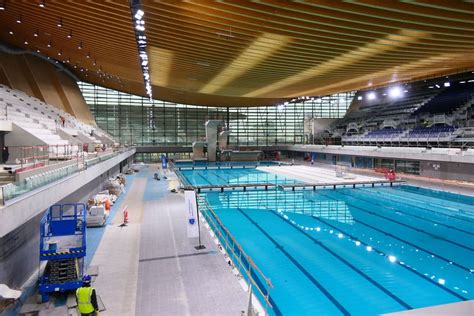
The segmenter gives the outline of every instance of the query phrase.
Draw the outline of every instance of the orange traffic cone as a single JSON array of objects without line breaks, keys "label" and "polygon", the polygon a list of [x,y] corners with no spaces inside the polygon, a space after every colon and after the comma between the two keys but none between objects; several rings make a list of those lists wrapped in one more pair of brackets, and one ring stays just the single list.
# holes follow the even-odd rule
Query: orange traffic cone
[{"label": "orange traffic cone", "polygon": [[129,220],[128,217],[128,210],[126,206],[123,211],[123,223],[119,226],[122,227],[127,226],[128,220]]},{"label": "orange traffic cone", "polygon": [[127,224],[128,222],[128,211],[126,207],[124,210],[124,223]]}]

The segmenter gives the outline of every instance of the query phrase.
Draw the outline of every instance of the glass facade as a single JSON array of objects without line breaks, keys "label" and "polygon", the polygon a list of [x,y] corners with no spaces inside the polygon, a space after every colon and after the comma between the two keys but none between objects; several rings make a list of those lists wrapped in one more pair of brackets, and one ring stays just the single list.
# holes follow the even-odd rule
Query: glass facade
[{"label": "glass facade", "polygon": [[190,145],[193,141],[205,139],[205,132],[204,123],[209,119],[220,119],[226,121],[230,132],[230,145],[244,146],[249,145],[264,146],[276,144],[295,144],[304,142],[304,118],[339,118],[344,116],[354,96],[354,92],[342,93],[324,97],[311,99],[285,106],[237,107],[213,107],[179,104],[157,100],[151,101],[144,97],[132,95],[83,82],[78,82],[80,89],[96,120],[98,126],[120,140],[122,143],[136,145]]}]

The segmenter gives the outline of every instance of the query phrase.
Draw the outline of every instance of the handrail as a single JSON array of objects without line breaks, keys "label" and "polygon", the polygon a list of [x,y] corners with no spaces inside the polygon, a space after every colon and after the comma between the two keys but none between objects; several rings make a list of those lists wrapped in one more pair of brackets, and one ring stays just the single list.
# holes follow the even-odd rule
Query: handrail
[{"label": "handrail", "polygon": [[[215,212],[206,200],[206,199],[198,194],[196,194],[199,210],[205,217],[209,224],[210,220],[214,227],[213,232],[217,235],[218,233],[226,244],[226,249],[231,248],[234,256],[238,261],[239,265],[247,272],[247,276],[250,282],[254,285],[265,300],[265,314],[268,314],[267,309],[269,306],[273,310],[273,306],[270,301],[270,289],[274,287],[270,279],[266,277],[259,267],[255,263],[251,257],[244,251],[242,247],[235,238],[221,221]],[[266,291],[259,286],[259,282],[256,281],[252,275],[251,270],[252,268],[260,274],[267,286]],[[212,220],[206,213],[202,211],[201,207],[207,209],[212,215],[215,220]],[[242,256],[244,256],[249,264],[248,271],[242,261]],[[225,233],[228,237],[226,238],[223,236],[221,231],[217,228],[216,221],[219,226]],[[230,238],[232,242],[233,247],[228,247],[228,244],[227,238]],[[236,246],[239,251],[238,257],[234,250]]]},{"label": "handrail", "polygon": [[100,155],[97,152],[95,157],[85,157],[84,155],[80,158],[77,156],[71,159],[72,164],[49,170],[43,172],[35,175],[32,175],[20,181],[10,183],[0,186],[0,205],[5,205],[5,201],[12,199],[25,193],[38,188],[47,184],[58,180],[70,175],[86,169],[91,166],[103,161],[111,158],[131,148],[124,147],[122,148],[114,148],[114,151]]}]

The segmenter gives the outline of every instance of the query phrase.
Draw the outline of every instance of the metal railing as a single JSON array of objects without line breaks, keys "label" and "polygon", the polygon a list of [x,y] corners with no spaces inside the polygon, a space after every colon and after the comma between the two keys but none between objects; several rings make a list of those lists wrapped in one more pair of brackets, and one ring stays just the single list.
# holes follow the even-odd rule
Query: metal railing
[{"label": "metal railing", "polygon": [[[0,187],[0,204],[3,205],[7,201],[33,190],[81,171],[85,170],[89,167],[109,159],[130,149],[129,148],[123,147],[114,147],[102,152],[89,153],[88,155],[76,153],[68,159],[64,161],[65,165],[61,167],[59,162],[51,166],[38,163],[39,156],[35,156],[34,161],[30,164],[21,165],[24,167],[17,169],[21,172],[32,172],[33,174],[19,181],[9,183]],[[38,172],[34,174],[36,170]],[[54,167],[56,164],[57,168]]]},{"label": "metal railing", "polygon": [[8,146],[9,157],[8,161],[8,165],[13,165],[20,166],[20,169],[30,169],[73,159],[82,159],[90,155],[97,155],[106,152],[116,151],[121,147],[117,147],[113,144],[82,143],[78,144],[67,144],[28,146]]},{"label": "metal railing", "polygon": [[197,194],[197,199],[199,211],[204,217],[225,250],[234,263],[242,275],[246,277],[246,279],[249,283],[249,289],[256,289],[256,293],[258,298],[263,300],[263,304],[265,315],[268,315],[268,311],[269,309],[273,310],[274,306],[271,302],[270,294],[270,290],[273,286],[270,279],[266,277],[250,256],[246,254],[242,247],[221,221],[214,211],[203,196]]}]

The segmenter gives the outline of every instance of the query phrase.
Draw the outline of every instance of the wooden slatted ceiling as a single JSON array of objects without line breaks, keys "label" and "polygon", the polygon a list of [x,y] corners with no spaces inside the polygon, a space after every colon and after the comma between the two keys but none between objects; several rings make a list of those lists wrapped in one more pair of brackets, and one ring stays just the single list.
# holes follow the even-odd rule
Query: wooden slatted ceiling
[{"label": "wooden slatted ceiling", "polygon": [[[342,91],[365,89],[397,82],[450,74],[474,69],[474,3],[438,0],[414,1],[336,1],[332,0],[302,1],[149,1],[143,0],[142,5],[145,15],[154,98],[171,101],[203,105],[248,106],[277,103],[292,97],[304,95],[324,95]],[[128,1],[58,1],[46,1],[46,8],[40,8],[37,1],[6,1],[6,10],[0,12],[2,29],[0,39],[16,46],[33,49],[40,48],[42,54],[58,59],[58,50],[71,59],[70,68],[83,80],[140,95],[146,94],[139,65]],[[36,28],[41,32],[39,38],[32,37]],[[60,29],[56,25],[61,16],[64,25]],[[99,66],[108,76],[97,74]],[[21,15],[23,21],[20,25],[14,21]],[[73,33],[73,39],[66,39],[70,29]],[[84,46],[81,51],[76,48],[81,40]],[[54,43],[52,49],[45,46],[50,40]],[[14,37],[8,34],[9,29],[15,30]],[[86,58],[88,51],[93,58]],[[89,69],[81,72],[80,67]]]}]

